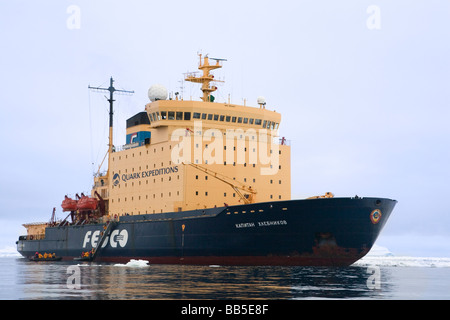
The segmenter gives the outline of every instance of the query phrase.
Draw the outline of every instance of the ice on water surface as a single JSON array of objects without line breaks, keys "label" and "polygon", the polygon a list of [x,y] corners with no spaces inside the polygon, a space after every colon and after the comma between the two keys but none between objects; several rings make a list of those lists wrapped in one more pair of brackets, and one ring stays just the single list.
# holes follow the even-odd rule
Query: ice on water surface
[{"label": "ice on water surface", "polygon": [[398,256],[393,253],[386,248],[378,245],[374,245],[370,252],[364,257],[352,265],[357,266],[375,266],[398,267],[444,267],[442,268],[450,267],[450,258],[436,257],[420,257],[402,256]]}]

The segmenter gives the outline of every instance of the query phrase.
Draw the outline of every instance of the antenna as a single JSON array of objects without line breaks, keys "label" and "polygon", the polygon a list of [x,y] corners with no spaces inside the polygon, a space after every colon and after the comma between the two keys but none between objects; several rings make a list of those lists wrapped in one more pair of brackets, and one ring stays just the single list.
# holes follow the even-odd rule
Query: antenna
[{"label": "antenna", "polygon": [[227,59],[219,58],[209,58],[209,59],[217,61],[227,61]]},{"label": "antenna", "polygon": [[[94,87],[88,86],[89,89],[101,91],[109,91],[110,93],[110,98],[106,100],[108,100],[110,104],[109,121],[109,143],[108,154],[112,155],[111,154],[113,151],[113,102],[115,101],[113,97],[115,91],[116,92],[127,94],[134,94],[134,91],[120,90],[116,89],[113,85],[114,81],[112,77],[110,79],[110,84],[109,88]],[[108,165],[108,177],[109,175],[109,169],[110,167],[108,163]],[[111,157],[109,157],[108,162],[110,158]]]},{"label": "antenna", "polygon": [[198,69],[202,71],[202,75],[197,77],[195,73],[190,73],[186,74],[185,81],[188,81],[202,84],[201,91],[202,89],[203,95],[202,100],[205,102],[214,102],[214,97],[210,94],[218,89],[216,86],[210,86],[210,82],[224,82],[220,80],[215,80],[213,75],[209,72],[215,69],[222,68],[221,61],[226,61],[225,59],[211,58],[216,61],[215,65],[209,65],[209,58],[207,54],[203,59],[203,64],[202,61],[202,56],[203,55],[199,54],[200,61]]},{"label": "antenna", "polygon": [[183,80],[177,81],[180,83],[180,87],[179,87],[181,90],[181,100],[185,99],[184,98],[184,78],[181,79]]}]

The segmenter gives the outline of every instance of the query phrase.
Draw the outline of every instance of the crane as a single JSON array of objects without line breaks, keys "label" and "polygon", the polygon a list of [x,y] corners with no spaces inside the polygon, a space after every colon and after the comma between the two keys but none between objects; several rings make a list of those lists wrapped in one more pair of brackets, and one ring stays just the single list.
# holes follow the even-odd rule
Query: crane
[{"label": "crane", "polygon": [[[221,174],[193,163],[181,163],[184,165],[189,165],[227,184],[236,192],[242,201],[246,204],[255,203],[255,196],[257,192],[249,186],[248,187],[244,184]],[[244,194],[240,191],[243,191],[248,194]]]}]

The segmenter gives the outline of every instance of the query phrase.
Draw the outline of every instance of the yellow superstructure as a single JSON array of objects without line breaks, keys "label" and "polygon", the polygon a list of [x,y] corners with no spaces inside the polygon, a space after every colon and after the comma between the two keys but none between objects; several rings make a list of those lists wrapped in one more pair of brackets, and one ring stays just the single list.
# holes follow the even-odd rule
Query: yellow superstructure
[{"label": "yellow superstructure", "polygon": [[[105,176],[96,176],[92,195],[96,191],[105,201],[108,215],[131,215],[181,211],[241,204],[248,202],[268,202],[282,200],[290,200],[291,191],[290,170],[290,147],[277,134],[282,115],[264,108],[262,102],[258,108],[227,103],[215,103],[211,95],[217,88],[210,85],[215,80],[209,71],[221,67],[219,59],[215,65],[209,65],[209,59],[200,57],[199,69],[204,73],[198,77],[192,74],[187,75],[186,80],[202,84],[203,97],[201,101],[170,100],[156,99],[145,106],[145,113],[139,113],[127,121],[127,144],[120,148],[113,148],[109,154],[109,168]],[[237,192],[236,186],[240,186],[242,195]]]}]

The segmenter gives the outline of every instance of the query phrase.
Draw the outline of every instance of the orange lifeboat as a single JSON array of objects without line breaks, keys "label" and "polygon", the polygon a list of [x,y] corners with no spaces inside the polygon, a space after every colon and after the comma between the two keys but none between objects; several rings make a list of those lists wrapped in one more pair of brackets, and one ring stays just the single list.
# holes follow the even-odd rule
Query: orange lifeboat
[{"label": "orange lifeboat", "polygon": [[83,195],[78,201],[77,205],[77,209],[82,211],[85,210],[93,210],[97,209],[98,204],[98,200],[97,199],[86,196]]},{"label": "orange lifeboat", "polygon": [[69,211],[73,211],[77,210],[77,200],[74,200],[66,196],[61,205],[61,208],[62,206],[64,212]]}]

